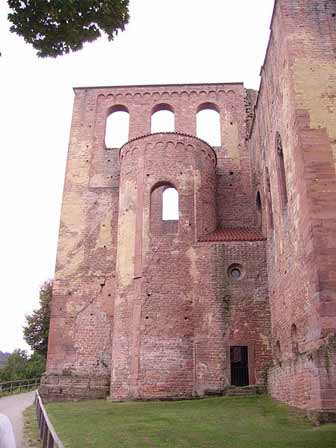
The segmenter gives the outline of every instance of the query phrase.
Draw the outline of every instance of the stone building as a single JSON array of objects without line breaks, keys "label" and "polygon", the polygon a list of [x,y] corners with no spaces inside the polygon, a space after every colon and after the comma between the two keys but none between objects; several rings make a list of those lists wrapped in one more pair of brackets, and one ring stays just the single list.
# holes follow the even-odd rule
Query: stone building
[{"label": "stone building", "polygon": [[[252,385],[287,403],[319,414],[321,419],[336,413],[336,195],[335,169],[336,147],[336,2],[332,0],[277,0],[275,4],[259,93],[248,89],[241,83],[128,86],[75,88],[75,99],[63,200],[51,321],[47,370],[41,386],[42,395],[54,399],[106,397],[116,400],[196,397],[223,393],[231,386]],[[119,112],[127,112],[129,119],[128,141],[119,148],[106,146],[105,138],[107,118]],[[213,146],[201,138],[197,130],[198,117],[205,110],[211,110],[218,120],[219,138]],[[154,132],[151,123],[155,114],[163,110],[174,114],[174,128],[168,132]],[[165,211],[168,192],[175,198],[175,216],[166,218]]]}]

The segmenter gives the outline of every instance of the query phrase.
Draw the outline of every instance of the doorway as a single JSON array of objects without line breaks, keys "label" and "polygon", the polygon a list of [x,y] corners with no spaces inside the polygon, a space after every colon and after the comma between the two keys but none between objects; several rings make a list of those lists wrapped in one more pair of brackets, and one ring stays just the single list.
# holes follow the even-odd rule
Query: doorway
[{"label": "doorway", "polygon": [[230,349],[231,373],[231,385],[237,386],[241,387],[249,385],[248,358],[248,346],[231,346]]}]

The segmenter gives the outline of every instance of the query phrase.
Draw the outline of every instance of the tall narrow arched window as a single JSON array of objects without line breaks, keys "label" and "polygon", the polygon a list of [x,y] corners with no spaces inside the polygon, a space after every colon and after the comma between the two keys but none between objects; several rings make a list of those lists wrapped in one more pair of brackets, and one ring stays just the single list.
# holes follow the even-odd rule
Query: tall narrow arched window
[{"label": "tall narrow arched window", "polygon": [[105,142],[106,148],[120,148],[123,144],[127,142],[129,138],[129,114],[127,108],[124,106],[119,105],[112,108],[111,112],[107,118],[106,122],[105,137]]},{"label": "tall narrow arched window", "polygon": [[178,193],[176,189],[172,187],[165,188],[162,194],[162,220],[166,221],[171,220],[178,220],[179,218],[179,208]]},{"label": "tall narrow arched window", "polygon": [[292,324],[291,329],[291,335],[292,353],[295,355],[297,355],[299,350],[298,349],[298,339],[297,328],[295,324]]},{"label": "tall narrow arched window", "polygon": [[270,183],[269,172],[268,168],[266,167],[265,175],[266,179],[267,193],[267,205],[268,217],[269,225],[270,229],[273,229],[273,217],[272,198],[271,187]]},{"label": "tall narrow arched window", "polygon": [[256,197],[256,201],[257,219],[257,227],[261,229],[262,229],[262,209],[261,196],[259,191],[258,190]]},{"label": "tall narrow arched window", "polygon": [[278,340],[277,340],[275,345],[274,352],[274,359],[276,363],[280,363],[281,361],[282,354],[281,351],[280,341]]},{"label": "tall narrow arched window", "polygon": [[[327,23],[328,29],[326,29],[325,35],[334,36],[335,31],[336,13],[336,9],[335,0],[328,0],[325,5],[324,10],[325,8],[325,15],[327,18]],[[336,43],[335,39],[331,39],[331,44],[334,52],[336,53]]]},{"label": "tall narrow arched window", "polygon": [[197,136],[207,142],[212,146],[221,146],[221,136],[220,115],[218,107],[212,103],[203,103],[198,107],[196,119],[197,132]]},{"label": "tall narrow arched window", "polygon": [[174,110],[170,105],[166,104],[159,104],[154,107],[152,111],[151,122],[151,133],[164,132],[175,132],[175,121]]},{"label": "tall narrow arched window", "polygon": [[279,187],[280,195],[280,199],[282,208],[286,208],[288,201],[288,196],[286,182],[286,178],[284,158],[283,151],[282,143],[280,134],[277,131],[276,138],[276,152],[277,170]]}]

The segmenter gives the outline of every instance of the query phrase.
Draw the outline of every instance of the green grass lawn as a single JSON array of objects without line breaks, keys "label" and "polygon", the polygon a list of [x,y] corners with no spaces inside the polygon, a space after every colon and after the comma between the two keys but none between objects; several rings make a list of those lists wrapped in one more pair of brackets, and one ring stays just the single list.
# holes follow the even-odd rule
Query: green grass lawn
[{"label": "green grass lawn", "polygon": [[77,448],[93,447],[98,448],[108,447],[143,448],[165,447],[174,448],[220,448],[224,447],[261,448],[301,448],[336,448],[336,424],[314,427],[300,414],[264,396],[254,396],[245,398],[228,397],[189,401],[112,403],[108,401],[89,401],[73,403],[47,403],[46,408],[58,434],[66,447]]}]

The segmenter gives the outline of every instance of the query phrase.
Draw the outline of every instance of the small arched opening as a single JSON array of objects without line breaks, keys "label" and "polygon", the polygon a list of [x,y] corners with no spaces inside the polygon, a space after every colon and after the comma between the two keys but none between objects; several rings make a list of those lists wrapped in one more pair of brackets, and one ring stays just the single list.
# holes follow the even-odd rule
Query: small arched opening
[{"label": "small arched opening", "polygon": [[177,189],[172,184],[163,182],[158,184],[152,188],[150,202],[150,230],[153,235],[158,235],[166,233],[175,233],[178,231],[179,211],[179,195]]},{"label": "small arched opening", "polygon": [[177,190],[173,187],[169,186],[163,190],[162,197],[162,220],[165,221],[173,220],[176,221],[179,219],[179,213],[178,194]]}]

